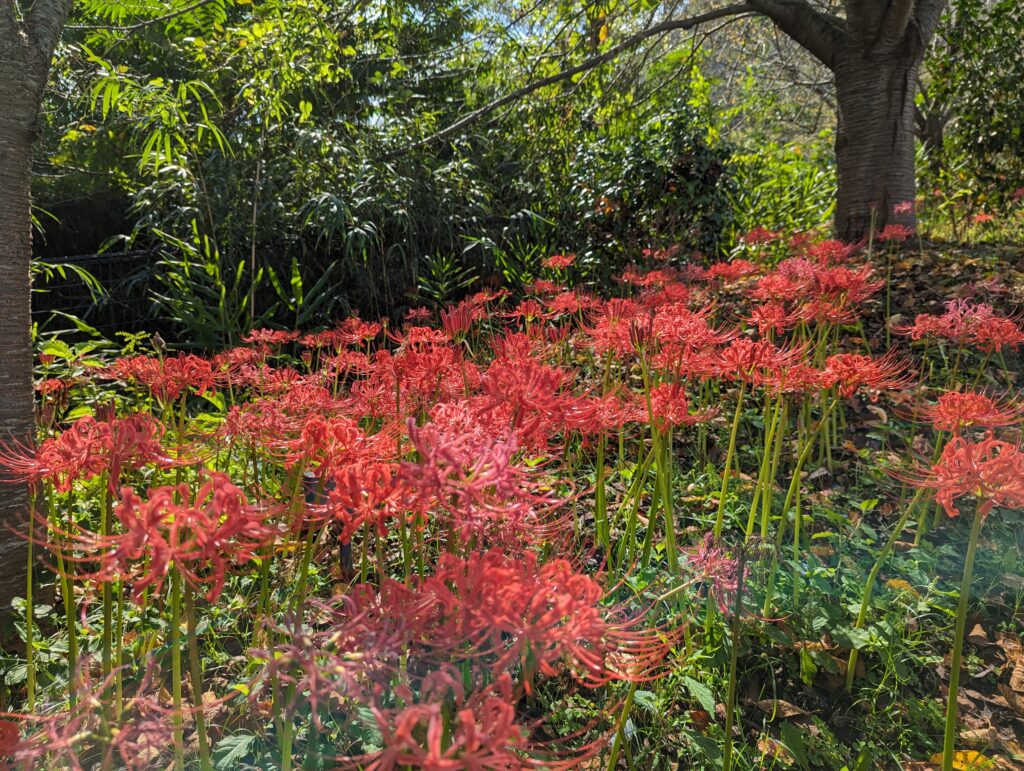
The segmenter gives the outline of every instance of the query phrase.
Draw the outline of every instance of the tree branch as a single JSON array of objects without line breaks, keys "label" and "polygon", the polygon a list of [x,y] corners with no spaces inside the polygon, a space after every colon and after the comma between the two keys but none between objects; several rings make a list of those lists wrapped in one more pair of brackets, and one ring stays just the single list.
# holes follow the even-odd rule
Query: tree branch
[{"label": "tree branch", "polygon": [[817,10],[804,0],[749,0],[750,5],[756,10],[770,19],[787,35],[827,67],[833,70],[835,53],[844,36],[844,23],[840,18]]},{"label": "tree branch", "polygon": [[744,3],[722,7],[693,17],[669,20],[637,32],[601,54],[590,58],[578,65],[530,83],[469,113],[440,131],[386,155],[387,159],[397,157],[419,148],[448,138],[459,133],[465,128],[501,108],[547,86],[555,84],[608,62],[623,52],[652,37],[664,34],[671,31],[691,29],[701,24],[721,18],[758,12],[752,4]]},{"label": "tree branch", "polygon": [[102,30],[127,33],[136,31],[168,21],[196,10],[214,1],[215,0],[198,0],[190,5],[168,13],[162,16],[142,21],[135,24],[122,26],[88,25],[68,25],[68,29],[84,31]]},{"label": "tree branch", "polygon": [[873,51],[877,49],[885,50],[900,44],[903,39],[914,12],[915,0],[891,0],[876,32],[874,41],[868,50]]}]

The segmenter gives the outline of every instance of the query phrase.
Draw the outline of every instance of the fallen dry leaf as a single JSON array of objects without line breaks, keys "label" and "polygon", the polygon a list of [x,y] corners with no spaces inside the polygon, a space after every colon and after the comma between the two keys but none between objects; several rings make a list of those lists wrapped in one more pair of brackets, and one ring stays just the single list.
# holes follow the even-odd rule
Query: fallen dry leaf
[{"label": "fallen dry leaf", "polygon": [[778,717],[789,718],[808,714],[806,711],[799,707],[783,700],[775,699],[767,699],[755,702],[755,706],[772,716],[772,720]]}]

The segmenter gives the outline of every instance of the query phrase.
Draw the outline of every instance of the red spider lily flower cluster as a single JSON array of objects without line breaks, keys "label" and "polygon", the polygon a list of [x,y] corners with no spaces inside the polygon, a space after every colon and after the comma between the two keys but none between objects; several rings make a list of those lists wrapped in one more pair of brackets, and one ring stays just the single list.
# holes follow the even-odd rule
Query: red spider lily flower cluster
[{"label": "red spider lily flower cluster", "polygon": [[[14,727],[6,731],[6,738],[15,740],[13,744],[0,748],[0,754],[11,756],[19,768],[65,768],[81,771],[96,767],[83,750],[103,736],[103,746],[99,757],[92,760],[108,766],[118,763],[120,767],[133,771],[151,769],[163,754],[172,739],[172,709],[158,699],[157,671],[152,660],[145,668],[142,676],[133,693],[122,706],[122,717],[116,728],[104,722],[104,710],[114,697],[116,672],[98,681],[90,674],[89,659],[82,661],[74,680],[75,706],[69,709],[43,709],[32,715],[13,715],[19,722],[1,723]],[[25,727],[26,738],[18,740],[18,723]]]},{"label": "red spider lily flower cluster", "polygon": [[[260,548],[274,541],[280,531],[271,522],[272,510],[250,505],[244,493],[220,472],[209,472],[193,496],[186,484],[151,488],[144,499],[130,488],[123,488],[114,514],[122,530],[117,534],[105,535],[78,528],[64,534],[76,549],[63,555],[65,559],[85,564],[99,563],[95,572],[81,574],[98,582],[122,581],[131,582],[133,599],[139,601],[151,586],[158,595],[171,568],[175,568],[188,584],[203,592],[210,602],[215,601],[223,588],[229,566],[251,560]],[[69,548],[59,542],[50,546],[58,551]]]},{"label": "red spider lily flower cluster", "polygon": [[931,337],[944,339],[962,346],[973,346],[984,352],[998,352],[1005,348],[1018,348],[1024,341],[1024,330],[1015,319],[1000,315],[989,304],[972,304],[960,298],[945,302],[945,313],[937,315],[921,314],[916,317],[914,324],[901,330],[915,340]]},{"label": "red spider lily flower cluster", "polygon": [[0,448],[0,468],[16,479],[30,482],[49,481],[60,492],[68,492],[76,481],[105,475],[111,490],[116,489],[122,472],[150,465],[166,468],[175,462],[162,447],[163,425],[149,414],[136,414],[112,420],[99,420],[91,416],[81,418],[55,437],[44,440],[36,450],[13,446]]},{"label": "red spider lily flower cluster", "polygon": [[881,357],[876,357],[860,354],[837,354],[827,358],[824,379],[828,386],[835,387],[840,395],[844,397],[852,396],[857,390],[864,389],[875,395],[878,391],[899,389],[907,386],[912,380],[905,363],[900,361],[893,351]]},{"label": "red spider lily flower cluster", "polygon": [[[524,752],[530,730],[517,722],[515,705],[539,676],[569,675],[588,688],[616,680],[643,682],[657,676],[679,634],[648,627],[644,614],[604,603],[605,588],[564,559],[541,561],[532,550],[514,557],[494,548],[462,557],[443,555],[433,576],[405,583],[386,579],[379,585],[358,584],[332,606],[320,604],[311,612],[320,619],[315,632],[296,630],[291,640],[271,650],[251,651],[254,657],[267,662],[267,669],[252,693],[257,694],[271,681],[288,682],[304,702],[318,706],[339,699],[371,705],[380,728],[392,737],[378,760],[421,753],[451,752],[450,757],[473,758],[477,752]],[[456,713],[463,715],[453,728],[466,731],[465,740],[442,743],[429,739],[430,732],[411,735],[402,728],[432,724],[433,716],[453,694]],[[398,667],[418,686],[419,702],[409,691],[405,707],[384,709],[377,704],[381,686]],[[488,714],[501,720],[491,723],[472,707],[474,697],[462,693],[468,671],[477,685],[474,696],[486,699]],[[453,685],[443,673],[458,672]]]},{"label": "red spider lily flower cluster", "polygon": [[971,441],[959,436],[954,437],[944,448],[938,461],[915,481],[917,485],[934,491],[935,499],[951,518],[961,514],[956,501],[966,495],[976,499],[979,513],[986,517],[994,507],[1024,508],[1024,455],[1018,445],[999,440],[990,434],[979,441]]},{"label": "red spider lily flower cluster", "polygon": [[981,428],[990,429],[1013,425],[1019,422],[1024,414],[1024,409],[1018,404],[1002,404],[983,393],[949,391],[939,396],[935,404],[929,405],[922,410],[922,416],[938,430],[959,434],[966,428]]}]

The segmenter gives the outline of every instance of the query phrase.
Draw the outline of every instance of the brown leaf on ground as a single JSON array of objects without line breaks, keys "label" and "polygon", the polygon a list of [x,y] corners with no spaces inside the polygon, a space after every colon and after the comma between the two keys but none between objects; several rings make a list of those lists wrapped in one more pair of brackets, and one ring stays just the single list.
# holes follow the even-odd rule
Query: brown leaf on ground
[{"label": "brown leaf on ground", "polygon": [[791,703],[778,699],[768,699],[755,702],[755,706],[775,719],[779,717],[790,718],[798,716],[807,715],[807,711]]}]

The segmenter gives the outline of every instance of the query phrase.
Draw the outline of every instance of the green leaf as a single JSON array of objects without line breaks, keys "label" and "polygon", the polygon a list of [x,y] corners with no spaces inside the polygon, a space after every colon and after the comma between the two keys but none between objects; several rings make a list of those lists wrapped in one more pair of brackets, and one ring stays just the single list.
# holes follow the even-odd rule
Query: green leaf
[{"label": "green leaf", "polygon": [[799,766],[803,769],[809,770],[811,766],[803,736],[803,731],[799,728],[791,723],[783,723],[781,727],[781,742],[793,756]]},{"label": "green leaf", "polygon": [[213,758],[214,768],[226,771],[238,768],[242,761],[248,754],[250,748],[256,737],[251,734],[244,734],[240,733],[224,737],[213,747]]},{"label": "green leaf", "polygon": [[688,676],[683,679],[686,687],[689,693],[701,706],[706,711],[712,714],[715,713],[716,702],[712,691],[705,685]]}]

